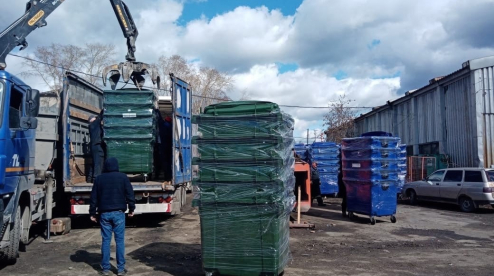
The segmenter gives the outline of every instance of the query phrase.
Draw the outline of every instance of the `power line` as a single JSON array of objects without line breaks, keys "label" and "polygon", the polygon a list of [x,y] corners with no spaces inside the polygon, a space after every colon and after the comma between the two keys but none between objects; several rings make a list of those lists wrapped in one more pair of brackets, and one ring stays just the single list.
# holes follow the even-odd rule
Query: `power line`
[{"label": "power line", "polygon": [[[59,66],[42,61],[34,59],[28,57],[10,53],[8,55],[38,63],[42,64],[63,70],[67,70],[76,73],[85,75],[91,77],[100,78],[100,76],[93,75],[88,73],[63,67],[64,66]],[[330,106],[309,106],[287,105],[278,105],[281,107],[291,108],[310,109],[330,109]],[[208,99],[226,102],[231,101],[230,99],[210,97],[194,94],[191,95],[194,97]],[[353,109],[371,109],[375,107],[368,107],[362,106],[364,107],[354,106],[344,106],[340,108]],[[146,86],[142,86],[142,88],[146,88],[154,90],[155,89],[160,91],[164,91],[168,92],[168,90],[163,88],[157,88]],[[126,82],[118,80],[118,83],[122,83],[127,84]]]},{"label": "power line", "polygon": [[[311,109],[327,109],[332,108],[329,106],[324,107],[320,106],[307,106],[289,105],[278,105],[282,107],[293,108]],[[375,108],[373,107],[369,107],[361,106],[363,107],[353,106],[345,106],[341,108],[356,109],[366,109]]]}]

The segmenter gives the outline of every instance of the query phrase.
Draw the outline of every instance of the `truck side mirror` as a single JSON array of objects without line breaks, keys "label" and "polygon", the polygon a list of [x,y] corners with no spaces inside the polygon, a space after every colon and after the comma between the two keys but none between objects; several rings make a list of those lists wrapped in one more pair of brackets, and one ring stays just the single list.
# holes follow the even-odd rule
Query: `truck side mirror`
[{"label": "truck side mirror", "polygon": [[27,100],[27,115],[30,117],[37,117],[39,113],[40,101],[40,94],[39,90],[33,89],[29,89],[26,94]]},{"label": "truck side mirror", "polygon": [[20,127],[23,129],[36,129],[37,127],[38,122],[37,118],[33,117],[21,117],[20,122]]}]

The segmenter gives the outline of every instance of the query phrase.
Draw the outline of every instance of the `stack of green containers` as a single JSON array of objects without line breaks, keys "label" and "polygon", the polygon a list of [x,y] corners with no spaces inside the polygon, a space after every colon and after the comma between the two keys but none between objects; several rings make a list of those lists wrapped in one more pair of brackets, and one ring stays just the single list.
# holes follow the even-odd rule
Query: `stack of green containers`
[{"label": "stack of green containers", "polygon": [[149,90],[142,90],[124,89],[120,90],[104,91],[104,111],[103,120],[104,138],[107,148],[107,157],[115,157],[119,162],[119,167],[121,172],[131,174],[151,174],[153,171],[153,151],[156,134],[156,118],[155,113],[156,101],[156,97],[153,91]]},{"label": "stack of green containers", "polygon": [[247,102],[230,102],[208,106],[203,113],[193,118],[193,122],[198,124],[199,135],[193,138],[193,143],[197,145],[199,156],[193,159],[193,164],[199,165],[199,176],[193,182],[196,192],[195,203],[199,208],[201,224],[202,253],[203,267],[207,275],[258,276],[276,276],[282,273],[290,258],[289,243],[289,215],[294,205],[295,199],[293,193],[295,182],[293,171],[294,160],[292,150],[294,142],[293,137],[293,119],[281,111],[277,104],[267,102],[249,101]]}]

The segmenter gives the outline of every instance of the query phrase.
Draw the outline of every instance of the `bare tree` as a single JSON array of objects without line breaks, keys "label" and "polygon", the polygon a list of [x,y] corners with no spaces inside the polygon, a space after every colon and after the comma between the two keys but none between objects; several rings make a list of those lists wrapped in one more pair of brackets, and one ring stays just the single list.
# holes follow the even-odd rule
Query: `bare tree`
[{"label": "bare tree", "polygon": [[83,72],[82,77],[92,84],[97,84],[104,67],[113,63],[115,52],[115,47],[109,43],[108,45],[96,43],[94,44],[87,44],[83,47],[71,45],[52,44],[48,46],[37,47],[31,59],[27,59],[23,62],[30,70],[23,72],[23,76],[39,76],[52,91],[61,91],[63,84],[63,78],[65,70],[70,70]]},{"label": "bare tree", "polygon": [[112,44],[107,44],[95,43],[93,44],[86,44],[84,49],[84,54],[82,58],[82,62],[83,72],[88,73],[84,78],[92,84],[96,85],[101,78],[102,72],[104,68],[116,62],[114,57],[116,54],[115,46]]},{"label": "bare tree", "polygon": [[205,67],[199,68],[187,62],[183,57],[176,55],[170,57],[162,56],[156,65],[162,78],[162,87],[168,87],[169,84],[167,76],[171,73],[187,82],[191,85],[194,94],[192,106],[192,110],[194,114],[198,114],[201,110],[203,108],[211,104],[231,100],[228,96],[226,91],[231,88],[232,82],[232,77],[213,68]]},{"label": "bare tree", "polygon": [[327,141],[335,142],[339,144],[343,138],[354,137],[354,119],[356,115],[355,111],[348,107],[350,103],[355,101],[347,99],[345,95],[341,95],[336,102],[332,102],[329,106],[329,111],[324,117],[324,125],[327,127],[325,133],[327,137]]}]

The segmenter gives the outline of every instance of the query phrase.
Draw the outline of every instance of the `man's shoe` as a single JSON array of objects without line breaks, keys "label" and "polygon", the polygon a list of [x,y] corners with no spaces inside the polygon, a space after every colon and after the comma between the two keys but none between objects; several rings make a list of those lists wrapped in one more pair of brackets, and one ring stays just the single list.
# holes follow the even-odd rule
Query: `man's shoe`
[{"label": "man's shoe", "polygon": [[327,204],[321,203],[319,203],[318,206],[324,207],[322,206],[327,206]]},{"label": "man's shoe", "polygon": [[110,271],[106,270],[102,270],[104,271],[100,271],[99,274],[105,276],[109,276],[110,275]]},{"label": "man's shoe", "polygon": [[120,272],[119,271],[117,275],[120,276],[125,276],[127,274],[127,270],[124,270]]}]

